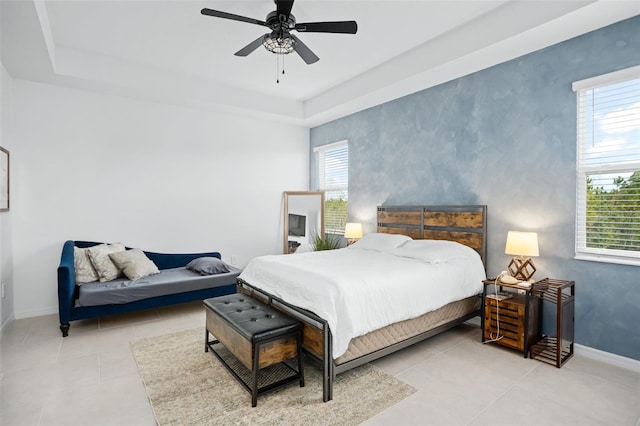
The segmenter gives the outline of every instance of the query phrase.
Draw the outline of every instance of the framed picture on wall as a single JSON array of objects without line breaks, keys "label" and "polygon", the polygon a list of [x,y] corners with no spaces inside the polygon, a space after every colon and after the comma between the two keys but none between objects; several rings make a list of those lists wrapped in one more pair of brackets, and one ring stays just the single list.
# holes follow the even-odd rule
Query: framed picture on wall
[{"label": "framed picture on wall", "polygon": [[4,148],[0,147],[0,211],[9,211],[9,156],[10,158],[9,151]]}]

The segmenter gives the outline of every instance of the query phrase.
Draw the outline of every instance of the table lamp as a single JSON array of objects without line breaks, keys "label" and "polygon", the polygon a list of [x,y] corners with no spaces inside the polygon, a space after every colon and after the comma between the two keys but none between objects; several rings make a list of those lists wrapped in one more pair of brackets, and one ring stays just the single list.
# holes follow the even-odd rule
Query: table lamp
[{"label": "table lamp", "polygon": [[533,262],[530,256],[539,256],[538,238],[536,232],[531,232],[509,231],[507,237],[505,250],[505,254],[510,254],[515,256],[511,261],[508,267],[510,274],[514,277],[520,280],[527,281],[532,277],[536,270]]},{"label": "table lamp", "polygon": [[362,238],[363,234],[363,229],[361,223],[346,223],[345,229],[344,236],[347,240],[347,245],[353,244],[358,239]]}]

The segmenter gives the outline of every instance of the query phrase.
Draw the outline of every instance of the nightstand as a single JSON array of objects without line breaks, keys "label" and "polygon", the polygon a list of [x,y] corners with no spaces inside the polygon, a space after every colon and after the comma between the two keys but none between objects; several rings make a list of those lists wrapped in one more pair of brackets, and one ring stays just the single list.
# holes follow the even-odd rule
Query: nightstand
[{"label": "nightstand", "polygon": [[[481,324],[482,332],[482,343],[492,341],[497,344],[521,351],[524,357],[528,358],[531,346],[540,340],[540,319],[541,299],[532,294],[533,287],[527,288],[512,284],[507,284],[493,280],[483,280],[483,287]],[[496,287],[499,293],[507,292],[511,296],[503,300],[496,300],[494,295]]]},{"label": "nightstand", "polygon": [[543,304],[550,303],[555,305],[555,330],[543,335],[542,339],[531,347],[531,357],[554,365],[559,368],[574,355],[574,321],[575,299],[575,282],[546,278],[534,283],[531,290],[532,295],[541,299]]}]

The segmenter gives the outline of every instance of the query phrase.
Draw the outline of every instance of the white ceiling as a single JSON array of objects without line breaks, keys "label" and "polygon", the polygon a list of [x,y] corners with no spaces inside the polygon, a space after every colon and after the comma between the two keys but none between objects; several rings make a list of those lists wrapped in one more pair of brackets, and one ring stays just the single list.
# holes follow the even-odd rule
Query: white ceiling
[{"label": "white ceiling", "polygon": [[276,57],[261,47],[247,57],[235,57],[235,52],[268,31],[266,27],[200,15],[200,10],[205,7],[263,20],[275,7],[272,1],[197,1],[1,0],[2,45],[2,63],[13,77],[159,101],[243,111],[303,125],[312,126],[450,80],[639,14],[640,2],[636,0],[609,1],[545,0],[514,1],[510,0],[336,1],[296,0],[292,12],[298,22],[357,20],[357,35],[296,33],[320,58],[319,62],[307,66],[295,53],[284,57],[285,73],[276,84]]}]

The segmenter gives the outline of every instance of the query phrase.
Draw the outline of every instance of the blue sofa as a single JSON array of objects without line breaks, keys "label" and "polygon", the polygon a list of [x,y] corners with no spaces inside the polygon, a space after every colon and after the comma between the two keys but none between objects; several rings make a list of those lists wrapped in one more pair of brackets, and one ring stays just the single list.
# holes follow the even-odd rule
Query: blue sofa
[{"label": "blue sofa", "polygon": [[[64,338],[68,335],[71,321],[99,317],[107,315],[129,312],[205,299],[218,296],[236,293],[236,280],[235,276],[229,278],[229,283],[221,286],[148,298],[122,304],[112,304],[96,306],[76,306],[76,300],[79,294],[79,286],[75,284],[74,247],[85,248],[100,244],[100,242],[80,241],[69,240],[64,243],[60,263],[57,269],[60,329]],[[181,254],[169,254],[149,252],[145,251],[146,256],[155,263],[159,270],[184,267],[191,261],[200,257],[212,257],[221,258],[220,252],[216,252]]]}]

